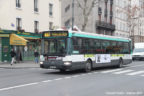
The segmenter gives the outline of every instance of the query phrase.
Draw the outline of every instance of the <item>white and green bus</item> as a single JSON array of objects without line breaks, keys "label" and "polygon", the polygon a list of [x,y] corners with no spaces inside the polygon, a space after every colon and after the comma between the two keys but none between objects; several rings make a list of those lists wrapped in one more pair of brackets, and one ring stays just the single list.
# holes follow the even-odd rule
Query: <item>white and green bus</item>
[{"label": "white and green bus", "polygon": [[57,30],[55,31],[46,31],[42,33],[42,55],[44,56],[41,56],[40,66],[41,68],[52,69],[58,69],[61,71],[69,71],[74,70],[83,69],[87,72],[92,71],[90,70],[97,67],[112,66],[121,67],[126,64],[130,64],[132,62],[132,58],[131,51],[132,51],[131,44],[131,40],[128,38],[123,38],[111,36],[102,35],[98,34],[83,32],[67,30]]}]

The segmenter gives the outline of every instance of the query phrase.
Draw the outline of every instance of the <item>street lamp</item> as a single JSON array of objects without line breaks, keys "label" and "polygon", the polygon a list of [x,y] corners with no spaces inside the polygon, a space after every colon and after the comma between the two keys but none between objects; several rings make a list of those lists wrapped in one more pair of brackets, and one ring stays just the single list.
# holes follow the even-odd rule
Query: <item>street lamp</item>
[{"label": "street lamp", "polygon": [[72,29],[73,31],[74,21],[74,0],[72,2]]}]

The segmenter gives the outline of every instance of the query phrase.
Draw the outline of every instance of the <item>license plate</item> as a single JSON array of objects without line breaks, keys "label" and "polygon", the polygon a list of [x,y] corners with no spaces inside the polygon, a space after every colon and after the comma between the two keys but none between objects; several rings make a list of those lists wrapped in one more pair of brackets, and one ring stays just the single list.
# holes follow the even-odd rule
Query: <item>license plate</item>
[{"label": "license plate", "polygon": [[50,66],[51,69],[55,69],[57,67],[55,66]]}]

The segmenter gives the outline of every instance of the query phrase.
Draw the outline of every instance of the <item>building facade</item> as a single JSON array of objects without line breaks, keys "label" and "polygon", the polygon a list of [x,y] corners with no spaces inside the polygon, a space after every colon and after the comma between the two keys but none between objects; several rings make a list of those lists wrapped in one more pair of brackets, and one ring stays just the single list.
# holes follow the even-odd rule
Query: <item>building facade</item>
[{"label": "building facade", "polygon": [[138,6],[139,8],[138,13],[139,13],[136,19],[136,26],[134,32],[135,32],[134,37],[134,41],[137,42],[144,42],[144,1],[143,0],[139,0]]},{"label": "building facade", "polygon": [[[78,27],[80,30],[88,32],[101,34],[110,35],[114,35],[115,25],[114,26],[113,15],[113,4],[114,4],[113,0],[81,0],[74,0],[74,25]],[[68,28],[72,26],[72,6],[73,0],[62,0],[62,26],[64,26],[68,27]],[[97,1],[93,3],[93,1]],[[87,15],[88,14],[90,15]]]},{"label": "building facade", "polygon": [[114,24],[116,25],[115,36],[124,37],[130,37],[130,35],[128,23],[128,7],[130,3],[129,0],[114,0]]},{"label": "building facade", "polygon": [[[40,39],[41,37],[39,33],[40,33],[43,31],[52,30],[61,27],[61,0],[0,0],[0,45],[0,61],[5,62],[11,61],[10,60],[10,52],[11,48],[14,48],[18,55],[17,57],[19,57],[21,54],[23,60],[33,60],[33,53],[35,49],[39,50],[40,52]],[[27,41],[24,45],[23,41],[24,43],[23,39],[27,40]],[[12,38],[16,38],[17,39],[12,39]],[[15,43],[10,43],[10,42],[14,42]]]},{"label": "building facade", "polygon": [[144,1],[143,0],[139,0],[137,1],[133,1],[134,4],[133,5],[134,8],[136,5],[137,9],[137,13],[134,14],[136,14],[134,18],[133,19],[133,20],[135,24],[134,31],[133,30],[133,35],[134,43],[140,42],[144,42]]},{"label": "building facade", "polygon": [[51,29],[58,27],[61,27],[61,4],[60,0],[0,0],[0,27],[1,29],[10,30],[15,30],[20,29],[25,31],[26,32],[39,32]]}]

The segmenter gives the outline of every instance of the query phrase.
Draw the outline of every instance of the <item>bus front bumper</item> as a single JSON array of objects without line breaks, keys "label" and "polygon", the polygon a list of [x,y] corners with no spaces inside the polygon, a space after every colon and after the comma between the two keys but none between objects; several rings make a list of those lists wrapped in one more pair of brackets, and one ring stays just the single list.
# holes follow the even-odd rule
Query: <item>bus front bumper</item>
[{"label": "bus front bumper", "polygon": [[71,70],[72,65],[71,62],[55,61],[42,61],[44,62],[40,62],[40,67],[46,69],[60,69],[67,70]]}]

